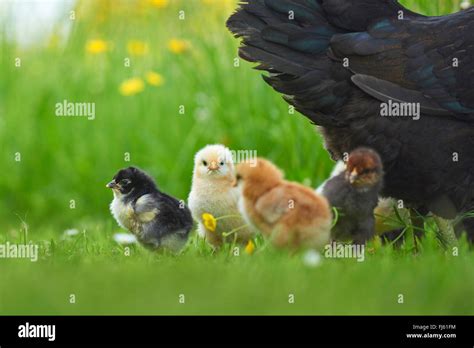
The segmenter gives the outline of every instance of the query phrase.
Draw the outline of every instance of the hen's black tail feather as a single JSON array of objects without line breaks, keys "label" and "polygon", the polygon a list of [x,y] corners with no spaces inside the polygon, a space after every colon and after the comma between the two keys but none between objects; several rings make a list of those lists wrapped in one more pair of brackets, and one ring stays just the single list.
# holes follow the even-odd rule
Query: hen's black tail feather
[{"label": "hen's black tail feather", "polygon": [[[338,69],[331,68],[332,63],[326,55],[331,37],[340,31],[328,23],[324,16],[324,12],[319,1],[315,0],[296,1],[286,0],[251,0],[246,3],[241,4],[241,8],[228,19],[227,26],[236,37],[242,37],[243,44],[239,51],[239,55],[245,60],[259,64],[256,69],[268,71],[271,75],[263,79],[279,92],[286,95],[285,99],[299,111],[307,116],[314,122],[320,125],[337,125],[337,120],[330,116],[338,106],[344,103],[350,88],[348,81],[348,72],[340,71],[333,76],[330,71]],[[318,115],[313,110],[319,110]]]},{"label": "hen's black tail feather", "polygon": [[257,69],[268,71],[271,75],[263,79],[275,89],[283,94],[288,102],[318,125],[335,127],[344,126],[348,121],[334,116],[349,99],[356,88],[350,79],[352,74],[341,63],[330,59],[328,55],[331,39],[334,35],[346,33],[350,30],[356,30],[368,25],[369,20],[389,15],[395,16],[397,10],[401,8],[395,0],[280,0],[248,0],[228,19],[227,26],[234,35],[243,39],[239,53],[242,58],[248,61],[258,63]]}]

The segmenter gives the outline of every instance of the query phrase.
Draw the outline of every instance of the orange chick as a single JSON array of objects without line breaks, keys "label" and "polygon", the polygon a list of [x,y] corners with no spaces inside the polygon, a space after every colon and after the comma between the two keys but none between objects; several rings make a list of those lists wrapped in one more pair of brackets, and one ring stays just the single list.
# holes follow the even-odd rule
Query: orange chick
[{"label": "orange chick", "polygon": [[240,195],[239,200],[239,210],[248,223],[260,230],[265,237],[270,239],[273,245],[279,248],[299,249],[304,248],[321,248],[329,242],[332,216],[328,202],[325,198],[315,193],[312,189],[297,183],[285,181],[282,172],[272,163],[259,157],[255,163],[240,163],[236,169],[236,179],[235,183],[239,188]]}]

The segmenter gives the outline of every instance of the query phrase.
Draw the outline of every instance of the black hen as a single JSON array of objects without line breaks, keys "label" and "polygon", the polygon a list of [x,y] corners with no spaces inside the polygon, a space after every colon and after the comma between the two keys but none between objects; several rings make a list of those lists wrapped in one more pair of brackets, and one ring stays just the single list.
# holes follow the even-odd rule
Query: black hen
[{"label": "black hen", "polygon": [[[430,211],[445,218],[452,218],[459,214],[474,210],[474,38],[474,9],[440,17],[425,17],[405,9],[395,0],[250,0],[228,19],[227,25],[236,36],[244,38],[240,53],[242,59],[259,63],[257,68],[271,73],[263,78],[299,111],[320,127],[328,150],[334,160],[340,159],[347,153],[360,146],[372,147],[381,155],[385,172],[383,195],[402,199],[408,206],[423,212]],[[381,117],[381,108],[392,103],[411,103],[420,107],[421,117]],[[474,242],[474,219],[466,219],[464,224],[470,240]]]}]

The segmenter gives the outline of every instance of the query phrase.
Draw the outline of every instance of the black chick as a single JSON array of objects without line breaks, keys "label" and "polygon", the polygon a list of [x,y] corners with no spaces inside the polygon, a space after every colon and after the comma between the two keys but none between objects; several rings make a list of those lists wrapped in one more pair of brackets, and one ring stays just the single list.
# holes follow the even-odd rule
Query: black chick
[{"label": "black chick", "polygon": [[[382,196],[404,201],[404,205],[424,214],[431,212],[448,220],[474,209],[474,79],[472,73],[474,66],[474,8],[445,16],[427,17],[407,10],[395,0],[324,0],[304,1],[282,0],[248,0],[229,18],[227,25],[236,36],[244,38],[240,53],[243,59],[258,63],[258,69],[270,72],[264,79],[299,111],[317,125],[325,138],[326,147],[334,160],[341,160],[344,154],[362,146],[375,149],[382,159],[385,173]],[[404,113],[406,117],[384,117],[383,108],[392,105],[419,107],[419,115]],[[463,220],[470,241],[474,242],[474,218]]]},{"label": "black chick", "polygon": [[176,252],[180,251],[186,243],[193,224],[191,213],[187,207],[176,199],[158,190],[153,179],[142,171],[134,167],[129,167],[118,172],[107,186],[113,190],[114,198],[110,206],[111,211],[118,224],[135,235],[140,243],[151,250],[166,249]]},{"label": "black chick", "polygon": [[379,196],[383,183],[383,169],[381,160],[379,156],[375,151],[365,148],[359,148],[350,153],[345,170],[327,181],[324,186],[322,192],[333,207],[337,208],[339,214],[337,222],[332,231],[332,235],[334,239],[345,240],[350,239],[356,244],[363,244],[375,235],[375,225],[374,210],[378,203]]}]

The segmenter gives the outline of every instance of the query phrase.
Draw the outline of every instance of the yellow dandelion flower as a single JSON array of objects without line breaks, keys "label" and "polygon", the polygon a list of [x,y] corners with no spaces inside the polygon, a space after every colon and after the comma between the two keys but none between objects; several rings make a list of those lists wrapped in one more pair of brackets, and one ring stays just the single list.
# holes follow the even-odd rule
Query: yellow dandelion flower
[{"label": "yellow dandelion flower", "polygon": [[133,78],[123,81],[120,85],[119,90],[121,94],[125,96],[129,96],[134,95],[143,91],[144,89],[144,83],[142,79],[138,78]]},{"label": "yellow dandelion flower", "polygon": [[156,86],[160,86],[164,84],[164,79],[162,75],[154,72],[152,71],[150,71],[146,74],[145,78],[147,82],[151,85]]},{"label": "yellow dandelion flower", "polygon": [[232,0],[202,0],[202,3],[206,5],[226,5],[230,3],[231,4],[236,2]]},{"label": "yellow dandelion flower", "polygon": [[150,4],[153,6],[157,8],[164,8],[168,6],[169,0],[150,0]]},{"label": "yellow dandelion flower", "polygon": [[134,40],[132,40],[127,43],[127,50],[129,54],[139,56],[147,54],[149,50],[149,47],[147,43],[142,41]]},{"label": "yellow dandelion flower", "polygon": [[256,247],[255,246],[254,242],[251,240],[249,240],[245,248],[245,252],[250,255],[252,255],[254,252]]},{"label": "yellow dandelion flower", "polygon": [[106,52],[109,48],[109,46],[107,42],[103,40],[93,39],[95,40],[91,40],[87,41],[86,46],[86,51],[91,54],[98,54]]},{"label": "yellow dandelion flower", "polygon": [[235,0],[202,0],[203,5],[212,6],[215,8],[219,6],[219,7],[223,7],[226,10],[232,11],[235,7]]},{"label": "yellow dandelion flower", "polygon": [[181,54],[185,52],[189,49],[189,42],[184,40],[178,39],[170,39],[168,43],[168,47],[171,52],[175,54]]},{"label": "yellow dandelion flower", "polygon": [[217,225],[217,221],[215,217],[211,214],[207,213],[203,213],[202,216],[202,218],[205,228],[211,232],[215,232]]}]

